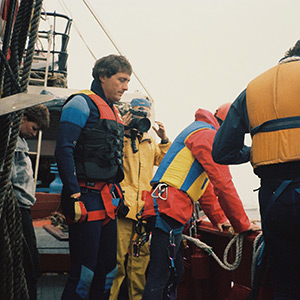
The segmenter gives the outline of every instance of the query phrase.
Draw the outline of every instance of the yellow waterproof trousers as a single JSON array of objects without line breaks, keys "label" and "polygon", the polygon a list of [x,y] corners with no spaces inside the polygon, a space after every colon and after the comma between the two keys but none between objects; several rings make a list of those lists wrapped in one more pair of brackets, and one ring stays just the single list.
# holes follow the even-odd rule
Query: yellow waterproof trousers
[{"label": "yellow waterproof trousers", "polygon": [[[134,257],[133,252],[134,237],[135,229],[137,222],[134,220],[126,218],[117,219],[117,272],[114,278],[110,293],[110,297],[109,300],[117,300],[120,290],[121,285],[127,274],[128,292],[129,300],[141,300],[146,280],[145,275],[148,264],[150,259],[149,242],[148,242],[140,248],[140,253],[139,257]],[[127,266],[125,266],[125,260],[128,253],[128,259]]]}]

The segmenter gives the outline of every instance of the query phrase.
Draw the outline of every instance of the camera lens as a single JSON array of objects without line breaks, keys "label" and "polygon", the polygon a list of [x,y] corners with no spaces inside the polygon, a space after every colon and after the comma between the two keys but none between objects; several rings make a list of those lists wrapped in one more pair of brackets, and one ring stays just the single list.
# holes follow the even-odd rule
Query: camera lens
[{"label": "camera lens", "polygon": [[150,129],[151,125],[151,123],[149,119],[147,118],[133,118],[131,122],[130,126],[137,129],[140,132],[146,132]]}]

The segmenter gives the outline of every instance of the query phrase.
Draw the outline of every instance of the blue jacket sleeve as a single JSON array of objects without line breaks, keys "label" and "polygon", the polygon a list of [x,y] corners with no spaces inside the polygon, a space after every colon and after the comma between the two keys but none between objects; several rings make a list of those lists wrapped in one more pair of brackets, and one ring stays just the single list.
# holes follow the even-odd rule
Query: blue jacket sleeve
[{"label": "blue jacket sleeve", "polygon": [[250,160],[250,153],[251,147],[244,145],[244,138],[246,133],[249,133],[249,122],[246,103],[246,90],[244,90],[233,103],[227,115],[225,120],[220,128],[217,132],[213,144],[212,155],[213,159],[216,163],[223,164],[239,164],[247,162]]},{"label": "blue jacket sleeve", "polygon": [[71,195],[80,192],[78,181],[76,176],[75,163],[73,153],[77,142],[82,130],[86,123],[90,113],[90,109],[84,97],[77,95],[72,98],[64,107],[62,113],[58,130],[58,134],[57,138],[55,154],[56,159],[60,176],[62,180],[63,184],[64,193]]}]

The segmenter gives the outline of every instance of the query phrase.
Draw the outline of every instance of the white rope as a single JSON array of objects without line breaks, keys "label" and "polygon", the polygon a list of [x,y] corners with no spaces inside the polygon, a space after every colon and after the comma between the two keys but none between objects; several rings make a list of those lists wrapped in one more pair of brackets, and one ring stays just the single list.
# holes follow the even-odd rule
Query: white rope
[{"label": "white rope", "polygon": [[[244,236],[245,235],[244,233],[240,233],[230,240],[230,241],[226,247],[224,253],[223,258],[223,262],[219,259],[217,255],[213,252],[212,247],[208,246],[208,245],[196,238],[191,237],[183,234],[182,237],[183,240],[188,240],[192,242],[197,246],[204,250],[205,251],[215,259],[220,266],[226,270],[231,271],[233,271],[237,269],[240,264],[242,257],[242,252]],[[228,257],[228,253],[233,244],[236,243],[236,251],[235,260],[232,264],[228,262],[227,257]]]},{"label": "white rope", "polygon": [[256,269],[257,261],[259,255],[261,251],[262,246],[263,248],[264,243],[260,243],[258,247],[257,245],[261,238],[263,234],[262,231],[255,239],[253,243],[253,249],[251,271],[251,288],[255,287],[254,286],[254,281],[256,273]]}]

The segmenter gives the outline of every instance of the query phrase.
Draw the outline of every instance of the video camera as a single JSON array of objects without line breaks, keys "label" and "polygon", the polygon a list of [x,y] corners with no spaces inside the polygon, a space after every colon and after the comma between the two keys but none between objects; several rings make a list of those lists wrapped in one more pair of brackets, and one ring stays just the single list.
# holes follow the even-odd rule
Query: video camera
[{"label": "video camera", "polygon": [[130,108],[129,111],[132,115],[132,120],[130,124],[127,126],[131,129],[132,128],[136,129],[140,132],[146,132],[150,129],[151,125],[151,121],[147,118],[148,114],[148,112],[141,107],[142,108],[136,109],[134,109]]},{"label": "video camera", "polygon": [[150,129],[151,125],[151,121],[147,118],[148,114],[148,113],[142,106],[138,109],[133,109],[130,105],[129,103],[120,103],[119,105],[118,103],[118,108],[122,116],[124,116],[129,111],[132,115],[132,119],[129,125],[127,125],[128,129],[135,129],[139,132],[141,133],[146,132]]},{"label": "video camera", "polygon": [[125,128],[125,129],[129,129],[131,133],[131,144],[133,152],[135,154],[138,150],[136,146],[136,138],[138,133],[142,133],[146,132],[150,129],[151,125],[151,121],[147,118],[148,114],[148,113],[142,106],[138,109],[133,109],[129,103],[118,103],[118,108],[122,116],[123,116],[129,112],[132,114],[132,119],[130,123]]}]

